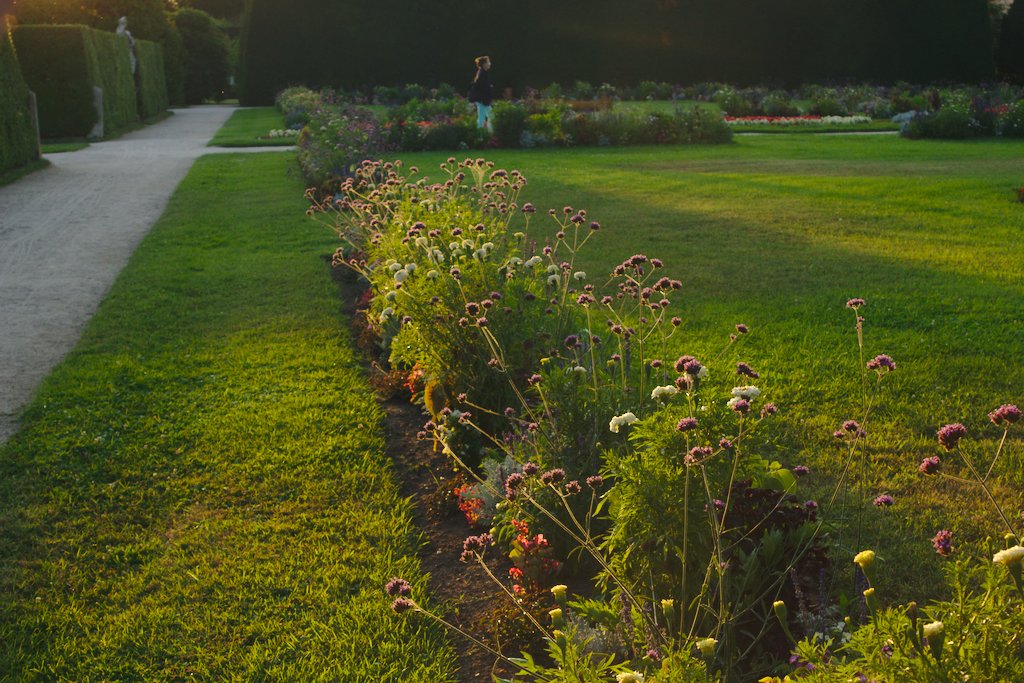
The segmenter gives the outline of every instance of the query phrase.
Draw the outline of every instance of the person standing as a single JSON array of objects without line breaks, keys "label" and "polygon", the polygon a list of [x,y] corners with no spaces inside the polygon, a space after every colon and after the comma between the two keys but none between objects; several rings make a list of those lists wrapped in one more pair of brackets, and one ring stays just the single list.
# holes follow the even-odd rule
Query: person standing
[{"label": "person standing", "polygon": [[476,104],[478,117],[477,124],[479,128],[485,128],[489,131],[492,131],[491,109],[493,99],[492,84],[489,73],[491,66],[490,56],[480,56],[475,59],[477,70],[471,85],[469,93],[469,101]]}]

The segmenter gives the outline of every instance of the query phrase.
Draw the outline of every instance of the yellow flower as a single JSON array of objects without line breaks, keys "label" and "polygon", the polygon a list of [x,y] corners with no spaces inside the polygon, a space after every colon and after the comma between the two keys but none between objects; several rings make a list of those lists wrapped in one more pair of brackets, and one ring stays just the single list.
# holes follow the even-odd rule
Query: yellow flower
[{"label": "yellow flower", "polygon": [[696,647],[704,657],[711,657],[713,654],[718,641],[713,638],[706,638],[696,641]]}]

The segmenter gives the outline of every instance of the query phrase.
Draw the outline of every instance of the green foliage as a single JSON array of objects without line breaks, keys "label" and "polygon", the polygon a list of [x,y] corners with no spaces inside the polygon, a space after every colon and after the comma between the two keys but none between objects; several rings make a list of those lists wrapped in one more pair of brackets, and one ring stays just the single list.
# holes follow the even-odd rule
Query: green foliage
[{"label": "green foliage", "polygon": [[199,10],[186,8],[179,10],[172,15],[174,26],[181,35],[184,58],[185,90],[185,103],[190,104],[199,104],[208,99],[219,99],[223,97],[229,73],[228,52],[228,43],[224,33],[211,16]]},{"label": "green foliage", "polygon": [[1015,0],[1002,20],[996,56],[997,67],[1001,78],[1019,83],[1024,84],[1024,0]]},{"label": "green foliage", "polygon": [[1018,138],[1024,137],[1024,99],[1008,106],[1007,112],[1003,115],[1001,132],[1004,136]]},{"label": "green foliage", "polygon": [[136,83],[139,90],[138,94],[139,114],[142,119],[146,120],[159,115],[166,111],[169,105],[165,66],[163,56],[163,50],[160,44],[142,40],[136,40],[135,45],[138,62]]},{"label": "green foliage", "polygon": [[87,0],[71,3],[60,0],[18,0],[16,14],[21,25],[32,24],[81,24],[112,33],[117,26],[120,16],[128,17],[128,29],[136,39],[162,41],[167,24],[163,0]]},{"label": "green foliage", "polygon": [[165,77],[168,94],[168,99],[171,106],[185,106],[185,51],[182,37],[179,31],[168,20],[162,43],[164,50]]},{"label": "green foliage", "polygon": [[202,11],[217,19],[239,19],[245,10],[245,0],[179,0],[178,7],[185,7]]},{"label": "green foliage", "polygon": [[22,419],[22,431],[0,449],[0,679],[85,681],[99,678],[167,683],[193,677],[209,680],[341,681],[346,680],[451,681],[455,657],[439,628],[397,621],[380,599],[380,587],[391,575],[404,574],[423,592],[410,506],[397,487],[384,447],[382,414],[367,386],[338,308],[337,288],[320,254],[331,251],[331,238],[303,218],[302,183],[290,177],[291,154],[209,155],[196,163],[89,323],[79,344],[49,377]]},{"label": "green foliage", "polygon": [[[946,573],[952,599],[934,602],[922,609],[899,604],[873,613],[869,622],[854,631],[850,640],[842,645],[828,641],[804,641],[798,645],[797,653],[814,668],[799,679],[808,683],[853,679],[860,675],[870,679],[900,681],[911,683],[942,683],[967,680],[994,683],[1024,679],[1024,660],[1019,639],[1024,629],[1024,597],[1005,567],[986,561],[962,560],[948,566]],[[926,638],[928,623],[941,625],[941,636]],[[1015,570],[1019,578],[1019,563]]]},{"label": "green foliage", "polygon": [[96,123],[92,87],[103,87],[104,135],[112,135],[122,131],[137,120],[135,90],[130,68],[128,48],[124,37],[82,26],[19,26],[13,33],[25,79],[38,98],[41,133],[44,137],[85,137]]},{"label": "green foliage", "polygon": [[29,89],[23,78],[5,18],[0,20],[0,87],[0,174],[21,166],[39,158],[38,142],[31,118],[29,106]]},{"label": "green foliage", "polygon": [[314,109],[309,116],[309,122],[300,135],[298,141],[298,162],[304,176],[309,184],[319,187],[333,187],[342,179],[351,177],[361,162],[377,155],[383,148],[383,134],[377,118],[367,110],[353,107],[324,106]]}]

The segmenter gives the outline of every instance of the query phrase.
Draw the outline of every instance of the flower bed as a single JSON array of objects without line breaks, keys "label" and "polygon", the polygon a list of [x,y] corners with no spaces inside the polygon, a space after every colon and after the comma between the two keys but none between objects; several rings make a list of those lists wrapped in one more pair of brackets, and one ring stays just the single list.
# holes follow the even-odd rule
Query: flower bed
[{"label": "flower bed", "polygon": [[[509,578],[495,577],[547,645],[551,661],[517,658],[479,643],[527,678],[553,680],[559,667],[622,680],[698,680],[741,677],[781,667],[799,634],[797,668],[843,674],[884,672],[886,680],[928,680],[929,671],[1017,671],[1022,665],[1007,639],[1020,628],[1020,595],[1012,590],[1019,529],[1007,522],[1010,550],[987,570],[992,590],[982,594],[968,590],[978,571],[963,561],[952,577],[966,576],[960,606],[937,602],[919,613],[942,625],[901,640],[903,608],[882,610],[868,553],[856,555],[862,591],[846,609],[852,625],[819,589],[832,567],[822,532],[835,508],[799,496],[807,467],[771,459],[760,436],[778,411],[756,385],[761,375],[738,355],[748,328],[739,323],[713,360],[667,354],[681,333],[673,302],[681,288],[658,259],[638,253],[596,278],[576,266],[578,253],[600,237],[601,226],[579,208],[551,209],[547,220],[520,197],[526,182],[521,173],[497,169],[483,159],[448,159],[435,182],[402,165],[365,162],[313,211],[336,230],[344,243],[334,260],[358,273],[370,286],[362,318],[379,366],[404,373],[429,417],[419,436],[443,451],[474,482],[459,487],[459,506],[476,528],[466,540],[461,558],[486,570],[495,552],[507,555],[514,565]],[[897,363],[887,355],[865,353],[865,301],[848,300],[864,361],[859,416],[836,426],[839,480],[833,497],[852,489],[850,465],[863,457],[863,439]],[[395,610],[438,620],[397,580],[388,584]],[[574,574],[597,576],[597,596],[573,599],[560,581]],[[1004,654],[977,663],[964,635],[979,631]],[[1021,416],[1014,406],[1000,406],[990,419],[1005,434]],[[939,444],[950,452],[960,448],[965,433],[953,424],[939,431]],[[955,621],[964,604],[985,612],[984,627]],[[958,633],[956,647],[932,646],[942,628]],[[896,501],[877,490],[867,497],[882,512]],[[941,533],[933,542],[944,553],[955,547],[955,538]],[[941,476],[941,461],[936,456],[920,473]],[[548,231],[539,230],[536,220],[550,221]]]},{"label": "flower bed", "polygon": [[800,116],[744,116],[740,117],[728,116],[724,117],[725,122],[732,126],[761,125],[784,126],[819,126],[823,125],[832,126],[857,125],[868,124],[872,122],[871,117],[861,115],[843,116],[798,115]]}]

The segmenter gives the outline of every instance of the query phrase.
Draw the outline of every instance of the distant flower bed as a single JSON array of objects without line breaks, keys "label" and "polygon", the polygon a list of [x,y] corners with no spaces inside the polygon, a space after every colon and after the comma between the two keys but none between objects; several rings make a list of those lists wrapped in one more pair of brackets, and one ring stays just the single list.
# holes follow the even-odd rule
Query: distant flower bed
[{"label": "distant flower bed", "polygon": [[759,125],[794,126],[839,125],[860,125],[872,123],[871,117],[863,115],[839,116],[797,115],[799,116],[744,116],[740,117],[728,116],[724,117],[725,122],[732,126]]}]

